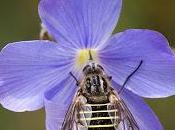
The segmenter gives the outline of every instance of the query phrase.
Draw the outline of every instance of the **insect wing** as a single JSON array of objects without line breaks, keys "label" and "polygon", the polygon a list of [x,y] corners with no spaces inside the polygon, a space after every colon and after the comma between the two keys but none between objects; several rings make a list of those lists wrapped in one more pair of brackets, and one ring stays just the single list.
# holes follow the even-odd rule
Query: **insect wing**
[{"label": "insect wing", "polygon": [[123,115],[122,124],[126,124],[124,125],[123,126],[123,130],[139,130],[139,128],[136,121],[135,120],[132,114],[126,105],[123,100],[120,100],[121,107],[123,108],[123,112],[122,115],[123,113],[122,117]]},{"label": "insect wing", "polygon": [[[83,105],[85,101],[84,99],[85,98],[81,96],[77,96],[74,100],[72,104],[70,106],[65,117],[65,119],[62,126],[62,130],[88,130],[88,125],[91,123],[85,119],[91,117],[91,113],[88,112],[91,112],[92,111],[90,105],[89,107],[84,105]],[[87,113],[83,113],[86,111]]]},{"label": "insect wing", "polygon": [[76,122],[76,110],[77,112],[76,107],[77,102],[75,101],[77,100],[75,97],[75,99],[71,105],[70,106],[67,112],[63,123],[62,128],[61,130],[79,130],[77,129],[76,128],[78,124]]},{"label": "insect wing", "polygon": [[135,120],[133,116],[127,107],[123,100],[117,100],[112,104],[108,105],[108,108],[109,114],[112,118],[112,121],[115,127],[115,130],[139,130],[139,128],[136,121]]}]

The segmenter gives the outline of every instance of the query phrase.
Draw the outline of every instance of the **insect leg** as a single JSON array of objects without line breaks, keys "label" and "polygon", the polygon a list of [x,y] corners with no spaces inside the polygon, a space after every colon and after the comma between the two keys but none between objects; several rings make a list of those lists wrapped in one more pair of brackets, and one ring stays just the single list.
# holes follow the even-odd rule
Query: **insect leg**
[{"label": "insect leg", "polygon": [[116,118],[115,122],[112,123],[116,124],[115,127],[116,130],[139,130],[139,128],[136,121],[135,120],[132,114],[122,99],[119,98],[121,97],[117,97],[119,96],[115,94],[115,91],[111,91],[109,96],[110,106],[108,106],[108,110],[114,109],[112,110],[117,110],[116,115],[113,114],[115,113],[113,113],[109,116],[113,116],[117,117]]},{"label": "insect leg", "polygon": [[92,110],[91,106],[86,105],[87,101],[87,99],[83,96],[82,95],[80,96],[81,100],[77,105],[77,116],[78,114],[77,118],[78,116],[78,121],[77,121],[81,127],[88,128],[88,127],[90,124],[90,120],[86,120],[89,118],[91,118],[92,114]]},{"label": "insect leg", "polygon": [[78,86],[79,86],[80,83],[79,82],[77,78],[76,78],[72,72],[69,72],[70,75],[75,79],[77,87]]},{"label": "insect leg", "polygon": [[83,103],[87,101],[83,100],[83,98],[80,94],[80,96],[76,96],[74,100],[73,101],[73,102],[70,106],[65,117],[62,127],[62,130],[72,130],[73,126],[77,126],[78,122],[78,117],[77,115],[79,114],[77,114],[79,110],[79,106],[82,102]]},{"label": "insect leg", "polygon": [[142,59],[137,67],[126,79],[120,90],[119,89],[118,94],[120,94],[123,90],[126,84],[129,80],[137,71],[141,66],[143,62],[143,61]]}]

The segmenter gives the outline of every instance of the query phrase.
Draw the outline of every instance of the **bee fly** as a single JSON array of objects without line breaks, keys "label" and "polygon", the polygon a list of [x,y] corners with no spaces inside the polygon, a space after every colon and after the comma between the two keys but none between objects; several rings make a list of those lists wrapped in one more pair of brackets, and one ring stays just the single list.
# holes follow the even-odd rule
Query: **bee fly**
[{"label": "bee fly", "polygon": [[[77,84],[79,88],[74,98],[73,102],[70,106],[67,113],[64,121],[62,126],[62,130],[139,130],[137,123],[129,110],[123,101],[119,96],[119,93],[116,92],[112,87],[110,82],[112,78],[108,76],[105,72],[103,68],[103,67],[96,63],[92,60],[84,67],[83,72],[84,76],[80,83],[72,73],[70,73],[77,82]],[[120,91],[119,92],[121,92],[124,87],[124,86],[131,76],[138,70],[142,63],[142,60],[139,65],[136,69],[131,75],[129,75]],[[92,59],[92,57],[90,54],[90,59]]]}]

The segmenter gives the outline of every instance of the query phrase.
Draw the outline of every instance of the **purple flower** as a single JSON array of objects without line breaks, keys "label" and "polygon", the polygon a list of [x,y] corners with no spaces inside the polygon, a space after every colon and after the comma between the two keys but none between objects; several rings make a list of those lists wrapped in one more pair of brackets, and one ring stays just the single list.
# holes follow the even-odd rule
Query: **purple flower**
[{"label": "purple flower", "polygon": [[116,24],[119,16],[122,3],[122,0],[41,0],[39,4],[39,12],[42,22],[49,33],[53,37],[57,43],[50,41],[39,40],[33,41],[23,41],[9,44],[4,48],[2,50],[0,56],[0,103],[7,109],[18,112],[27,111],[31,111],[39,109],[45,106],[47,119],[46,122],[47,130],[59,130],[61,126],[68,108],[72,101],[74,95],[77,90],[76,84],[74,80],[69,74],[69,72],[73,72],[79,79],[81,76],[82,67],[88,62],[88,51],[91,50],[94,60],[105,68],[105,71],[112,76],[112,82],[113,88],[117,91],[124,82],[129,74],[134,70],[141,60],[143,60],[143,64],[139,69],[127,83],[124,90],[121,94],[121,98],[123,99],[139,125],[140,130],[161,130],[163,129],[159,121],[150,108],[146,105],[141,97],[152,98],[156,98],[167,97],[175,94],[175,82],[174,78],[175,72],[175,58],[165,37],[159,33],[154,31],[143,29],[130,29],[112,36],[112,32]]}]

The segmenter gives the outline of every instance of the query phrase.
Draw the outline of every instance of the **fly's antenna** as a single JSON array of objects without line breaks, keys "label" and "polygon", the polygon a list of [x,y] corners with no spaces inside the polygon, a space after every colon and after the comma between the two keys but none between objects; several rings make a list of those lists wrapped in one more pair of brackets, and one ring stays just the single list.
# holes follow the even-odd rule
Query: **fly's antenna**
[{"label": "fly's antenna", "polygon": [[75,79],[77,87],[78,85],[79,87],[79,83],[78,79],[74,76],[72,72],[69,72],[70,75]]},{"label": "fly's antenna", "polygon": [[139,64],[135,70],[127,77],[124,83],[118,92],[119,95],[123,90],[125,86],[131,77],[136,73],[143,63],[143,60],[141,60]]},{"label": "fly's antenna", "polygon": [[92,61],[93,61],[93,56],[92,58],[91,50],[89,50],[89,60]]}]

